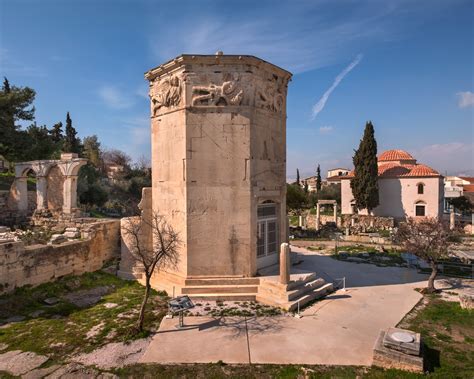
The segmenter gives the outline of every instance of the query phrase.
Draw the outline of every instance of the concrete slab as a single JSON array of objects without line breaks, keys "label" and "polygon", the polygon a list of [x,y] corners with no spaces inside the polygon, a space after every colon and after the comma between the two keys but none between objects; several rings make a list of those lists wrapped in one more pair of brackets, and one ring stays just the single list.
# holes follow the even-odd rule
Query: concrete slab
[{"label": "concrete slab", "polygon": [[241,317],[216,318],[208,317],[186,317],[185,322],[185,328],[177,330],[178,318],[168,319],[163,319],[159,329],[139,362],[144,363],[158,362],[163,363],[201,363],[216,362],[221,360],[227,363],[249,363],[245,319]]},{"label": "concrete slab", "polygon": [[372,352],[380,330],[395,326],[416,304],[423,297],[414,288],[423,286],[426,276],[418,275],[416,271],[403,268],[390,268],[341,262],[304,251],[304,261],[298,270],[313,270],[330,282],[335,278],[345,276],[348,286],[347,291],[339,291],[330,295],[304,311],[301,319],[285,316],[244,319],[240,317],[225,318],[195,317],[185,318],[186,330],[177,330],[178,319],[164,319],[157,333],[143,356],[141,362],[177,363],[206,362],[215,362],[219,360],[230,363],[276,363],[346,365],[370,365],[372,361]]}]

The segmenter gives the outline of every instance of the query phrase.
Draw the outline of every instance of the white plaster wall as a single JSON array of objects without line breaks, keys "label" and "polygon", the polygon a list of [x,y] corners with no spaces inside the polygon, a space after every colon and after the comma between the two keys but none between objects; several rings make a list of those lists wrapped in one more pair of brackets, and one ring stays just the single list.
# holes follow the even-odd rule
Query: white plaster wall
[{"label": "white plaster wall", "polygon": [[[372,211],[375,216],[392,217],[399,219],[415,216],[415,203],[422,200],[425,204],[425,215],[431,217],[439,217],[442,211],[443,195],[443,179],[440,177],[427,177],[415,178],[379,178],[379,206]],[[342,214],[353,214],[351,204],[353,196],[350,186],[350,180],[346,179],[341,180]],[[423,194],[417,194],[417,183],[422,183],[425,185]],[[367,214],[367,210],[361,210],[358,214]]]}]

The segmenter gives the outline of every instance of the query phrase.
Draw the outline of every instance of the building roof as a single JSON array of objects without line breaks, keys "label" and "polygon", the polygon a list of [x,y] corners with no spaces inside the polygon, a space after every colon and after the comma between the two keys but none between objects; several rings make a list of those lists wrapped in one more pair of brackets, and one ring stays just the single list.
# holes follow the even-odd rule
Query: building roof
[{"label": "building roof", "polygon": [[472,184],[468,185],[464,185],[463,188],[463,192],[474,192],[474,185]]},{"label": "building roof", "polygon": [[[378,170],[378,178],[387,178],[420,177],[437,177],[441,176],[438,172],[430,167],[423,164],[407,164],[388,163],[379,165]],[[346,176],[340,176],[339,179],[349,179],[354,177],[354,171],[352,171]]]},{"label": "building roof", "polygon": [[472,177],[460,176],[459,178],[470,183],[470,184],[474,184],[474,177]]},{"label": "building roof", "polygon": [[379,162],[388,161],[409,160],[415,160],[412,155],[407,152],[403,150],[395,149],[391,150],[389,150],[385,151],[379,155],[378,160]]}]

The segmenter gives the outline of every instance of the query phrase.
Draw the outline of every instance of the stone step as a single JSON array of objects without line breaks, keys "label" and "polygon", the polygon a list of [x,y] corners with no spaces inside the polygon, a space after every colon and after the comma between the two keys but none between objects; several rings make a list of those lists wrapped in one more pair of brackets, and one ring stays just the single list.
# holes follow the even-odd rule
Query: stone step
[{"label": "stone step", "polygon": [[194,301],[199,300],[218,301],[216,300],[225,301],[256,301],[256,293],[239,293],[231,294],[209,293],[203,294],[192,294],[188,296]]},{"label": "stone step", "polygon": [[262,279],[261,284],[266,286],[267,287],[276,287],[280,292],[282,288],[286,291],[290,291],[299,287],[309,282],[311,282],[317,279],[317,274],[315,273],[308,273],[303,276],[298,280],[292,280],[286,285],[281,284],[278,280],[263,280]]},{"label": "stone step", "polygon": [[186,286],[182,288],[181,292],[188,295],[197,294],[213,294],[211,293],[218,294],[216,293],[223,294],[246,293],[252,293],[256,294],[258,290],[258,286],[254,285],[215,285],[213,286]]},{"label": "stone step", "polygon": [[305,294],[311,291],[313,291],[325,285],[326,283],[324,279],[319,278],[301,285],[290,291],[285,291],[281,288],[270,286],[261,285],[259,288],[259,295],[264,296],[268,296],[273,299],[279,301],[292,301],[302,297]]},{"label": "stone step", "polygon": [[257,295],[257,301],[261,302],[268,305],[279,307],[291,312],[297,309],[299,301],[300,307],[302,307],[312,301],[319,299],[334,291],[333,283],[327,283],[320,287],[306,293],[302,296],[293,300],[289,301],[285,301],[280,298],[264,295],[265,296]]},{"label": "stone step", "polygon": [[325,280],[321,278],[319,278],[309,282],[305,283],[305,284],[295,288],[294,290],[288,291],[288,300],[291,301],[299,298],[304,294],[306,293],[317,289],[320,288],[326,284]]},{"label": "stone step", "polygon": [[305,305],[310,302],[316,300],[325,296],[330,293],[334,292],[334,287],[332,283],[328,283],[311,292],[298,299],[291,301],[291,305],[289,309],[291,311],[297,309],[298,301],[300,305],[300,307]]},{"label": "stone step", "polygon": [[246,278],[244,277],[237,278],[233,277],[223,277],[219,278],[193,278],[185,280],[185,286],[212,286],[217,285],[221,286],[222,285],[257,285],[261,282],[259,278],[251,277]]}]

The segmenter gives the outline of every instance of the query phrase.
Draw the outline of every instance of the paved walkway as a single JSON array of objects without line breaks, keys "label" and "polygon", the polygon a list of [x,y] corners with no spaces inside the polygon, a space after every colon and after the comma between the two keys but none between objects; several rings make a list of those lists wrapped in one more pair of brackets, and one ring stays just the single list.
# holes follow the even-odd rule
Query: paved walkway
[{"label": "paved walkway", "polygon": [[225,318],[197,317],[185,318],[186,330],[176,330],[178,319],[164,319],[158,331],[142,358],[140,362],[178,363],[205,362],[215,362],[221,360],[228,363],[276,363],[350,365],[370,365],[372,360],[372,349],[380,330],[396,325],[403,317],[421,299],[421,295],[412,289],[422,287],[426,278],[409,269],[388,267],[383,268],[372,265],[341,262],[296,248],[291,248],[305,255],[303,264],[297,265],[299,269],[314,270],[327,279],[346,276],[347,290],[336,292],[304,311],[301,319],[286,316],[257,318],[229,317]]}]

